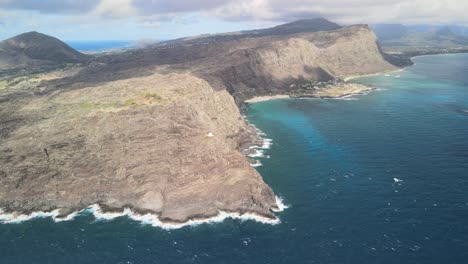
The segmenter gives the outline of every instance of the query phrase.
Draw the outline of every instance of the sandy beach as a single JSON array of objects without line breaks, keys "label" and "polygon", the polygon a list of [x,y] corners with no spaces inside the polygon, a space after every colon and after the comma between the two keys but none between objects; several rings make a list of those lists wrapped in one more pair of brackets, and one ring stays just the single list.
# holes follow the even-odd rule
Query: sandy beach
[{"label": "sandy beach", "polygon": [[360,94],[374,89],[374,88],[359,84],[353,83],[341,83],[328,87],[313,91],[290,95],[281,95],[263,96],[255,97],[251,99],[245,101],[245,103],[254,103],[271,100],[277,99],[294,98],[340,98],[345,96],[349,96],[355,94]]},{"label": "sandy beach", "polygon": [[270,96],[261,96],[252,98],[244,101],[246,103],[254,103],[271,100],[277,99],[281,99],[290,98],[290,96],[288,95],[274,95]]}]

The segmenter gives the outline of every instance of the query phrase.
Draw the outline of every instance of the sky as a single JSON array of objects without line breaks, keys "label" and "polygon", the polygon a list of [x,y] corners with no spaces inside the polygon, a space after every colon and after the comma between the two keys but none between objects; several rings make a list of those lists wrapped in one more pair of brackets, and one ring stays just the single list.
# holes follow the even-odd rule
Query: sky
[{"label": "sky", "polygon": [[468,17],[465,13],[468,9],[468,0],[0,0],[0,39],[5,39],[25,32],[36,31],[57,37],[64,40],[164,40],[187,36],[268,27],[298,19],[323,17],[343,25],[359,23],[373,24],[380,23],[425,24],[447,24],[468,25]]}]

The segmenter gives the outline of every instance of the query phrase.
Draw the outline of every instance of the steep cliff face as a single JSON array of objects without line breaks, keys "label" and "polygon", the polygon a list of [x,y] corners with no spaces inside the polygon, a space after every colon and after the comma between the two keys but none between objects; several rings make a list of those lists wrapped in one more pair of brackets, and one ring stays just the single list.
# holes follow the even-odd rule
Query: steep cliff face
[{"label": "steep cliff face", "polygon": [[0,207],[10,211],[26,212],[39,210],[46,211],[59,208],[64,215],[96,203],[114,210],[131,207],[141,212],[149,211],[158,214],[163,221],[181,222],[196,217],[207,217],[216,215],[220,211],[250,212],[273,218],[271,209],[278,209],[273,192],[250,165],[246,158],[239,153],[238,148],[251,134],[231,96],[225,91],[215,91],[205,81],[189,75],[179,74],[160,75],[155,74],[150,76],[106,83],[97,87],[90,87],[69,91],[60,91],[48,96],[18,99],[2,104],[2,110],[16,109],[8,114],[4,113],[0,116],[2,124],[8,125],[14,120],[15,126],[4,131],[0,148]]},{"label": "steep cliff face", "polygon": [[199,71],[216,86],[222,84],[232,93],[238,102],[242,101],[256,95],[291,93],[295,91],[294,84],[301,80],[318,81],[326,81],[334,78],[354,74],[366,74],[389,70],[397,69],[397,67],[389,63],[381,52],[375,35],[367,26],[357,25],[336,30],[311,33],[292,34],[287,37],[281,37],[258,40],[246,39],[243,43],[244,48],[233,51],[227,54],[223,54],[224,59],[217,57],[210,61],[223,61],[223,64],[213,63],[214,67],[206,67]]},{"label": "steep cliff face", "polygon": [[386,60],[379,47],[377,42],[377,38],[373,31],[366,25],[352,26],[330,33],[331,42],[327,43],[322,43],[320,33],[308,39],[313,42],[316,46],[321,47],[321,57],[320,61],[323,66],[323,68],[335,76],[340,77],[357,74],[366,74],[378,72],[386,70],[393,70],[398,68],[391,64]]}]

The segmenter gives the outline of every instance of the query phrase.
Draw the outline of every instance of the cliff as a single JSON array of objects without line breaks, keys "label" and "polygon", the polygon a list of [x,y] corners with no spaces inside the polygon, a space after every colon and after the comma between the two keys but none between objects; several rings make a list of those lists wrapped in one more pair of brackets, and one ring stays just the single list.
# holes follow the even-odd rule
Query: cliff
[{"label": "cliff", "polygon": [[336,30],[311,33],[292,34],[287,37],[271,38],[262,38],[253,40],[245,40],[247,48],[243,48],[221,55],[224,59],[216,57],[203,64],[203,68],[197,69],[196,73],[210,81],[213,85],[225,88],[232,93],[238,103],[255,96],[262,95],[308,93],[297,89],[303,82],[318,81],[322,82],[357,74],[365,74],[398,69],[385,58],[378,45],[376,36],[367,26],[357,25]]},{"label": "cliff", "polygon": [[97,203],[107,209],[120,210],[125,207],[134,208],[138,211],[157,213],[163,221],[182,222],[192,218],[214,216],[220,211],[249,212],[273,218],[271,209],[277,209],[274,193],[237,149],[253,134],[243,120],[231,96],[225,91],[214,91],[206,81],[184,74],[154,74],[150,76],[105,83],[96,88],[92,87],[68,91],[59,91],[51,95],[25,99],[19,99],[2,104],[2,122],[0,154],[0,206],[9,211],[27,212],[40,210],[45,211],[61,208],[61,213],[66,214]]}]

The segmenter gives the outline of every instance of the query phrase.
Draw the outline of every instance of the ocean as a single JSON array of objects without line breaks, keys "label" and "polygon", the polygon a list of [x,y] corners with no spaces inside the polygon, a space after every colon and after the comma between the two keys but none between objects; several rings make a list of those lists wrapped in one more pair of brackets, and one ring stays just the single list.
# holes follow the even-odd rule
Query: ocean
[{"label": "ocean", "polygon": [[378,89],[368,94],[341,99],[281,99],[251,104],[246,111],[247,118],[272,140],[271,148],[264,150],[264,157],[256,158],[264,165],[256,168],[267,182],[289,207],[278,215],[282,223],[275,225],[228,219],[223,222],[166,230],[121,217],[108,221],[97,220],[89,213],[81,214],[73,220],[56,223],[51,218],[39,218],[14,224],[0,224],[0,263],[357,263],[468,263],[468,54],[416,57],[414,65],[400,72],[356,79],[352,81],[374,86]]},{"label": "ocean", "polygon": [[81,52],[87,53],[92,52],[100,52],[118,49],[125,48],[130,48],[132,47],[134,42],[133,41],[125,40],[110,40],[108,41],[66,41],[67,44],[73,48]]}]

